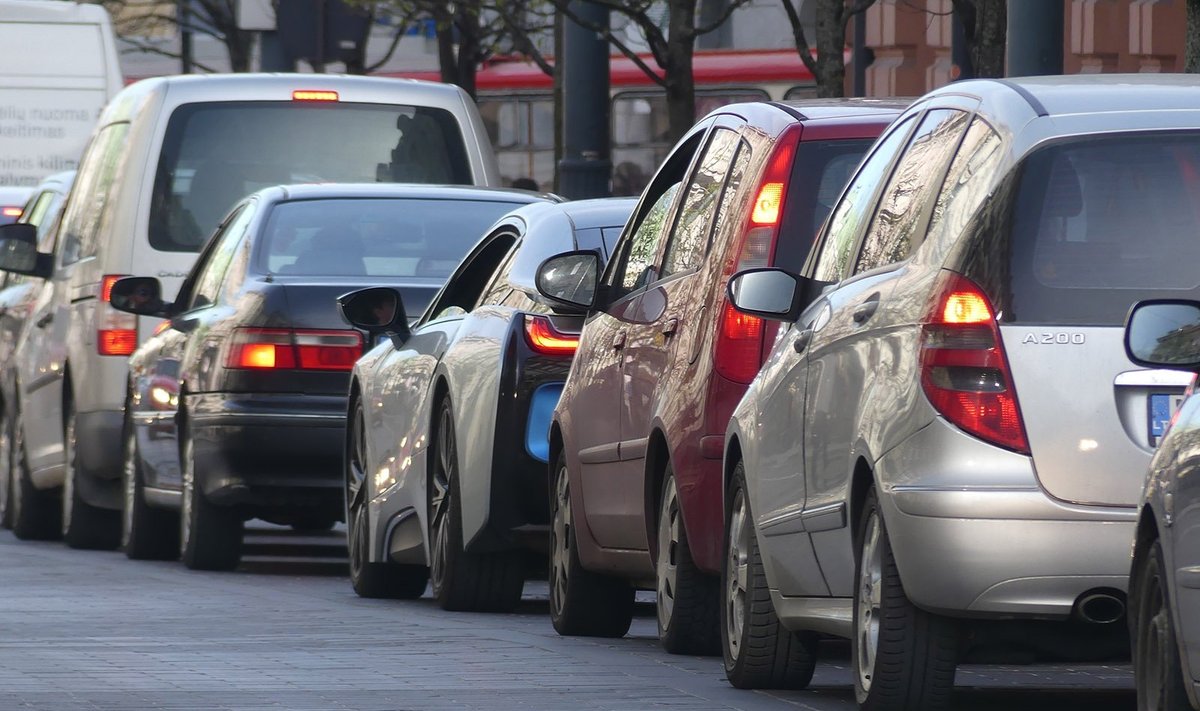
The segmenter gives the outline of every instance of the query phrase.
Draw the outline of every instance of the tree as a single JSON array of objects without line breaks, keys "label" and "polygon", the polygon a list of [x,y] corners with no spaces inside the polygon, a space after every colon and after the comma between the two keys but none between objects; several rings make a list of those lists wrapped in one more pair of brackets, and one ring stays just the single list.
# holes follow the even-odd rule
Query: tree
[{"label": "tree", "polygon": [[[952,0],[954,11],[963,24],[974,77],[1003,77],[1005,73],[1005,62],[1007,15],[1007,0]],[[1189,0],[1190,4],[1200,0]]]},{"label": "tree", "polygon": [[[638,29],[645,39],[657,69],[649,65],[630,45],[614,34],[610,27],[602,27],[580,19],[570,8],[571,0],[550,0],[554,7],[581,25],[599,33],[623,55],[665,91],[668,115],[668,138],[673,141],[682,137],[695,122],[695,90],[693,74],[693,58],[697,38],[721,27],[738,8],[751,0],[727,0],[725,6],[708,22],[698,22],[696,0],[589,0],[624,17]],[[661,7],[666,5],[666,30],[660,27]]]},{"label": "tree", "polygon": [[792,0],[781,0],[792,29],[794,45],[801,59],[815,78],[818,97],[844,97],[846,30],[849,22],[854,16],[867,10],[876,0],[807,0],[815,3],[816,23],[815,31],[816,43],[816,56],[814,57],[797,9]]},{"label": "tree", "polygon": [[[147,38],[180,32],[189,32],[213,37],[225,45],[232,71],[245,73],[250,67],[254,33],[238,29],[236,19],[236,0],[187,0],[187,13],[176,12],[179,4],[172,2],[148,2],[144,0],[97,0],[114,17],[114,31],[123,40],[138,50],[176,58],[181,57],[179,52],[167,49]],[[211,72],[217,69],[201,64],[195,64],[198,69]]]}]

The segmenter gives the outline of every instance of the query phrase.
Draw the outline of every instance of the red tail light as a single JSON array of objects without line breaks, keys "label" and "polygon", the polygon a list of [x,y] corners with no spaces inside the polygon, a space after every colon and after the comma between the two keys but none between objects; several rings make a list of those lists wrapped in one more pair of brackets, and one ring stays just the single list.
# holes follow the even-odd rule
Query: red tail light
[{"label": "red tail light", "polygon": [[312,101],[335,102],[339,101],[339,96],[336,91],[314,90],[293,90],[292,95],[293,101]]},{"label": "red tail light", "polygon": [[526,315],[525,320],[525,332],[526,340],[532,350],[538,353],[548,355],[564,355],[573,356],[577,350],[579,343],[578,335],[561,332],[555,328],[550,319],[544,316]]},{"label": "red tail light", "polygon": [[128,356],[136,350],[138,338],[137,331],[137,316],[115,310],[110,304],[113,285],[125,275],[103,275],[99,291],[100,303],[97,315],[97,347],[99,355],[120,356]]},{"label": "red tail light", "polygon": [[775,332],[775,327],[767,329],[761,319],[738,312],[726,302],[724,284],[733,273],[751,268],[770,266],[773,262],[778,230],[801,129],[798,124],[785,130],[777,140],[762,177],[743,233],[725,266],[719,291],[721,298],[714,349],[714,367],[717,373],[729,380],[744,384],[750,383],[761,367],[766,339]]},{"label": "red tail light", "polygon": [[0,208],[0,214],[6,217],[13,218],[20,218],[23,213],[23,208],[11,206]]},{"label": "red tail light", "polygon": [[240,328],[235,331],[226,362],[226,367],[236,369],[297,370],[349,371],[362,353],[362,337],[357,331],[335,330],[303,330]]},{"label": "red tail light", "polygon": [[931,314],[923,326],[921,355],[922,387],[929,401],[942,416],[965,431],[990,443],[1025,454],[1029,453],[1029,447],[1011,374],[992,307],[985,294],[972,281],[952,272],[943,272]]}]

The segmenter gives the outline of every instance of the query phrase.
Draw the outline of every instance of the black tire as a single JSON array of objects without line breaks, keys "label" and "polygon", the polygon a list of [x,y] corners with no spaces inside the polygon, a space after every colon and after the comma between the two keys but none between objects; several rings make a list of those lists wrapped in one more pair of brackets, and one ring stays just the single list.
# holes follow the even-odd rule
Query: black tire
[{"label": "black tire", "polygon": [[1133,599],[1133,662],[1137,693],[1137,711],[1191,711],[1192,707],[1187,695],[1171,607],[1164,555],[1159,541],[1155,540],[1138,558],[1133,575],[1134,594]]},{"label": "black tire", "polygon": [[178,538],[180,531],[178,512],[152,507],[146,503],[140,453],[133,424],[127,404],[127,414],[123,428],[122,487],[121,545],[127,557],[136,560],[175,560],[179,555],[180,547]]},{"label": "black tire", "polygon": [[556,462],[554,488],[551,493],[550,569],[549,574],[551,620],[556,631],[562,636],[583,636],[617,638],[622,637],[627,633],[631,624],[634,610],[635,590],[627,581],[585,570],[580,561],[574,531],[569,480],[565,455],[560,453]]},{"label": "black tire", "polygon": [[13,439],[13,468],[11,500],[12,531],[17,538],[23,540],[57,540],[61,535],[61,505],[59,501],[60,490],[38,490],[31,480],[24,442],[23,427],[18,417],[12,425]]},{"label": "black tire", "polygon": [[197,484],[195,467],[194,444],[186,418],[181,429],[180,459],[183,487],[180,516],[180,558],[188,569],[224,571],[236,569],[240,561],[243,539],[243,522],[238,512],[230,508],[218,506],[209,501]]},{"label": "black tire", "polygon": [[300,519],[292,522],[290,525],[294,531],[302,533],[318,533],[327,532],[333,529],[337,523],[337,519],[317,516],[315,515],[309,518]]},{"label": "black tire", "polygon": [[64,447],[65,479],[61,497],[62,507],[61,519],[63,540],[71,549],[112,550],[119,546],[121,538],[121,520],[119,511],[94,506],[85,501],[80,492],[80,479],[85,476],[77,459],[77,416],[72,404],[68,401],[64,425]]},{"label": "black tire", "polygon": [[[851,641],[852,667],[856,698],[863,711],[935,711],[948,708],[952,699],[959,641],[958,628],[951,620],[922,610],[913,605],[904,592],[874,488],[865,499],[856,538],[856,566],[854,596],[854,636]],[[870,566],[872,580],[878,577],[878,583],[867,583],[863,576],[864,566]],[[872,639],[876,647],[871,651]]]},{"label": "black tire", "polygon": [[7,407],[0,406],[0,528],[12,529],[12,503],[14,489],[12,473],[14,469],[12,446],[12,418]]},{"label": "black tire", "polygon": [[780,622],[774,609],[746,494],[744,466],[740,461],[736,466],[727,496],[725,530],[725,552],[720,589],[720,629],[726,677],[734,687],[744,689],[804,689],[809,685],[817,662],[818,636],[810,632],[789,632]]},{"label": "black tire", "polygon": [[428,488],[428,531],[431,562],[430,575],[433,596],[440,606],[445,610],[504,612],[513,610],[520,602],[524,584],[524,570],[521,552],[516,550],[490,552],[482,554],[465,551],[462,530],[460,475],[452,406],[449,397],[442,399],[432,438],[430,475]]},{"label": "black tire", "polygon": [[368,598],[417,599],[426,589],[429,575],[426,566],[369,562],[370,533],[368,495],[365,464],[367,460],[364,437],[365,427],[361,402],[356,400],[351,411],[351,418],[347,431],[345,491],[349,569],[352,586],[358,596]]},{"label": "black tire", "polygon": [[663,649],[672,654],[703,655],[720,655],[720,580],[699,570],[692,558],[680,508],[676,483],[672,467],[668,462],[660,500],[661,504],[658,520],[656,575],[658,632]]}]

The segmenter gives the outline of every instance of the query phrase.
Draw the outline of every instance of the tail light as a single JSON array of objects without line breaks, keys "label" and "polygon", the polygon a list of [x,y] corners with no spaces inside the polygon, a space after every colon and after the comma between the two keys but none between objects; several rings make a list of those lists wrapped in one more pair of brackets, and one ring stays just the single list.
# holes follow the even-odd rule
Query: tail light
[{"label": "tail light", "polygon": [[20,218],[23,213],[23,208],[15,206],[9,206],[0,208],[0,214],[8,218]]},{"label": "tail light", "polygon": [[573,356],[577,350],[579,343],[579,335],[560,332],[547,317],[538,315],[525,315],[525,335],[527,343],[534,352],[546,355],[562,355]]},{"label": "tail light", "polygon": [[97,347],[99,355],[120,356],[128,356],[136,350],[138,340],[136,315],[118,311],[111,306],[111,292],[114,284],[125,275],[104,275],[100,287],[100,304],[97,316]]},{"label": "tail light", "polygon": [[1029,454],[1029,447],[1011,374],[992,307],[987,297],[977,285],[960,275],[946,271],[941,277],[932,309],[923,326],[921,349],[921,381],[923,390],[933,407],[949,421],[970,434],[993,444],[1025,454]]},{"label": "tail light", "polygon": [[742,384],[749,384],[760,370],[766,340],[777,328],[767,326],[761,319],[738,312],[726,301],[724,285],[733,273],[751,268],[770,266],[773,260],[788,182],[801,132],[799,124],[785,130],[776,143],[760,181],[745,229],[730,258],[725,265],[719,291],[721,297],[714,349],[714,369],[724,378]]},{"label": "tail light", "polygon": [[308,101],[335,102],[339,102],[339,96],[336,91],[318,90],[293,90],[292,95],[293,101]]},{"label": "tail light", "polygon": [[363,341],[360,332],[344,330],[307,330],[240,328],[235,331],[225,365],[232,369],[343,371],[350,371],[363,351]]}]

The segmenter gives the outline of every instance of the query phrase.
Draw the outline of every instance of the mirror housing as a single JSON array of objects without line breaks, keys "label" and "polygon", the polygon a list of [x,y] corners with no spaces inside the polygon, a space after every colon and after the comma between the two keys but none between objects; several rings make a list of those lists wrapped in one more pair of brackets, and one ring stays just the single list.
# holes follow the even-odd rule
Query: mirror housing
[{"label": "mirror housing", "polygon": [[727,285],[727,296],[732,306],[740,312],[770,320],[795,322],[806,305],[805,295],[808,290],[809,280],[778,268],[755,268],[740,272],[731,277]]},{"label": "mirror housing", "polygon": [[595,250],[580,250],[557,254],[541,262],[536,272],[535,283],[538,292],[551,302],[584,312],[591,310],[595,306],[600,267],[600,257]]},{"label": "mirror housing", "polygon": [[1146,367],[1175,369],[1189,371],[1200,371],[1200,302],[1180,299],[1143,300],[1132,307],[1126,321],[1124,340],[1127,355],[1132,362]]},{"label": "mirror housing", "polygon": [[116,310],[132,314],[164,318],[172,316],[172,304],[165,302],[162,298],[162,287],[158,279],[151,277],[124,277],[114,282],[109,293],[109,303]]},{"label": "mirror housing", "polygon": [[50,277],[53,271],[53,255],[37,251],[37,227],[27,223],[15,223],[0,226],[0,270],[44,279]]},{"label": "mirror housing", "polygon": [[379,335],[389,336],[395,348],[400,348],[410,335],[410,331],[401,293],[397,289],[390,287],[371,287],[344,294],[338,298],[338,305],[342,318],[349,324],[368,333],[373,344]]}]

